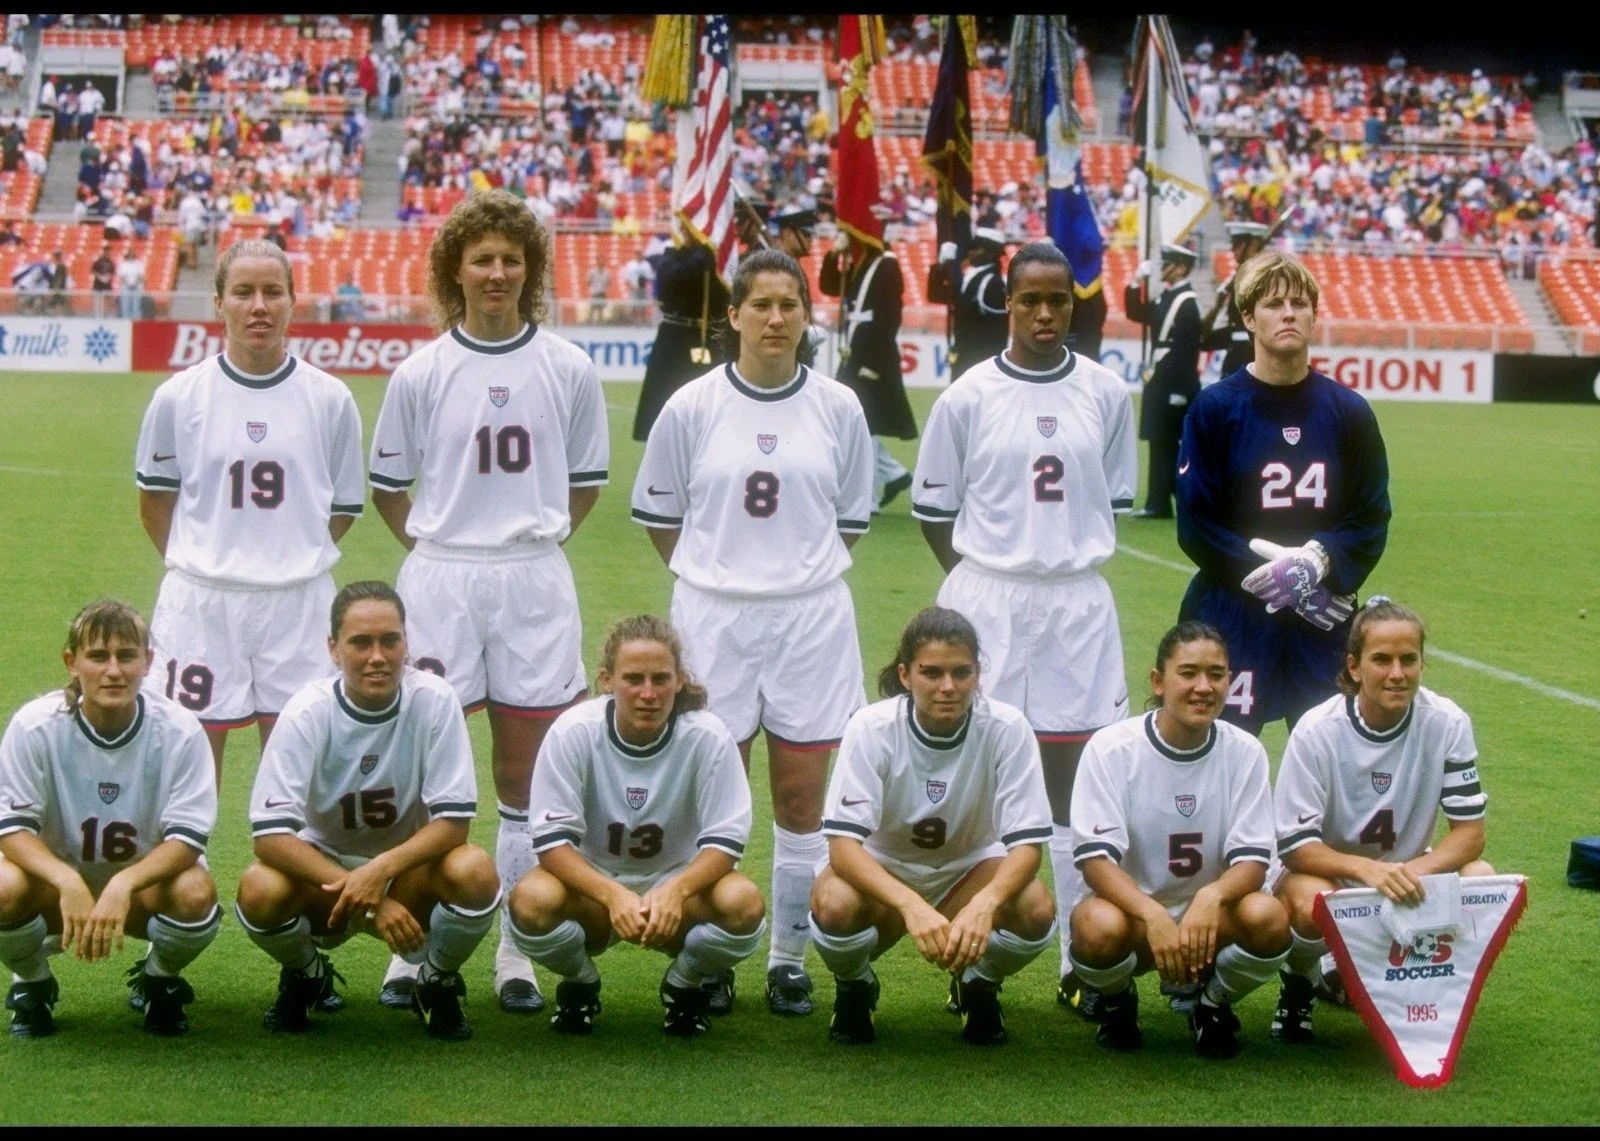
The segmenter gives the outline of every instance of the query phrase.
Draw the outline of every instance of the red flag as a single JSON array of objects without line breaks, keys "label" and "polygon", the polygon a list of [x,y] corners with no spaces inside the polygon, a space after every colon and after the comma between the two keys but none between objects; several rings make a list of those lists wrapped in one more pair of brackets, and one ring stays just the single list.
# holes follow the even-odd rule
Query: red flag
[{"label": "red flag", "polygon": [[878,250],[883,248],[883,222],[872,210],[879,204],[880,189],[873,136],[874,124],[869,104],[868,78],[870,65],[886,55],[881,16],[841,16],[839,46],[841,65],[839,100],[840,123],[835,158],[836,215],[839,226],[857,242]]}]

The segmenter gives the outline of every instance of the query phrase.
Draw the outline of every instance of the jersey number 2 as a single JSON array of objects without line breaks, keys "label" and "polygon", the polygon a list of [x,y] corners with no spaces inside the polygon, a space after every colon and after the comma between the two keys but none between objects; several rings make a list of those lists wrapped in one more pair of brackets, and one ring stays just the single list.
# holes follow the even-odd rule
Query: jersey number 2
[{"label": "jersey number 2", "polygon": [[1058,456],[1051,454],[1040,455],[1035,461],[1032,468],[1035,474],[1033,482],[1035,501],[1040,502],[1062,502],[1064,498],[1064,491],[1056,486],[1064,477],[1065,471],[1063,462]]},{"label": "jersey number 2", "polygon": [[[1292,469],[1285,463],[1274,461],[1262,467],[1261,507],[1266,510],[1292,508],[1295,500],[1310,500],[1315,509],[1323,510],[1327,499],[1325,462],[1318,461],[1311,464],[1296,483]],[[1294,481],[1292,496],[1285,492]]]}]

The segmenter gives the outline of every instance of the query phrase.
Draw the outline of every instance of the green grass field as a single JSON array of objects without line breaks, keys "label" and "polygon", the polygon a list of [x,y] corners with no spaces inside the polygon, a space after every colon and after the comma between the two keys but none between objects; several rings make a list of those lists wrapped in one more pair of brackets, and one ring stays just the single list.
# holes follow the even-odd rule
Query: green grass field
[{"label": "green grass field", "polygon": [[[1568,841],[1600,829],[1595,767],[1600,711],[1505,678],[1504,671],[1595,699],[1600,691],[1600,409],[1585,407],[1376,405],[1390,451],[1395,516],[1387,554],[1367,588],[1413,604],[1431,623],[1431,646],[1458,657],[1430,663],[1424,682],[1459,701],[1474,719],[1490,801],[1488,859],[1530,877],[1530,907],[1486,988],[1451,1086],[1425,1093],[1401,1086],[1354,1013],[1320,1010],[1314,1046],[1278,1049],[1266,1037],[1274,996],[1266,987],[1240,1005],[1246,1049],[1234,1063],[1209,1064],[1193,1057],[1185,1025],[1145,992],[1146,1049],[1132,1057],[1110,1057],[1093,1044],[1091,1028],[1055,1006],[1053,950],[1005,988],[1010,1046],[983,1053],[964,1046],[943,1006],[945,978],[903,943],[883,961],[878,1045],[849,1051],[825,1041],[832,982],[812,955],[819,1013],[806,1021],[771,1018],[760,997],[764,953],[743,966],[736,1012],[693,1043],[663,1038],[655,990],[666,959],[625,945],[603,956],[605,1010],[589,1040],[558,1039],[544,1020],[501,1015],[490,996],[491,942],[466,967],[476,1037],[465,1045],[428,1041],[414,1017],[383,1011],[374,998],[388,954],[375,940],[356,940],[333,955],[350,984],[350,1007],[305,1037],[274,1038],[259,1026],[277,971],[228,917],[218,941],[188,972],[198,994],[187,1039],[149,1040],[126,1007],[122,974],[143,944],[92,968],[60,957],[59,1035],[33,1043],[0,1038],[0,1123],[28,1123],[1356,1123],[1578,1123],[1600,1119],[1594,1060],[1600,1021],[1600,897],[1565,887]],[[0,379],[0,711],[63,683],[59,651],[69,619],[88,598],[111,592],[149,612],[163,568],[137,522],[131,463],[140,417],[158,376],[106,379],[12,374]],[[671,580],[626,509],[640,448],[627,438],[637,386],[610,384],[613,482],[568,551],[580,589],[589,668],[608,623],[622,615],[667,607]],[[902,499],[857,547],[852,582],[869,678],[888,655],[904,619],[933,598],[940,576]],[[1132,692],[1141,695],[1157,638],[1174,618],[1187,566],[1169,523],[1121,521],[1122,553],[1104,569],[1118,600]],[[257,758],[253,730],[233,735],[210,862],[226,902],[249,855],[246,802]],[[337,581],[395,576],[403,553],[370,509],[345,540]],[[758,817],[746,870],[766,890],[771,846],[763,760],[752,766]],[[492,803],[485,718],[472,718],[482,802]],[[352,384],[370,432],[383,382],[360,378]],[[493,812],[475,822],[474,839],[493,851]],[[1284,741],[1278,726],[1264,738],[1275,762]],[[914,393],[920,422],[933,393]],[[1497,668],[1501,675],[1460,664],[1460,657]]]}]

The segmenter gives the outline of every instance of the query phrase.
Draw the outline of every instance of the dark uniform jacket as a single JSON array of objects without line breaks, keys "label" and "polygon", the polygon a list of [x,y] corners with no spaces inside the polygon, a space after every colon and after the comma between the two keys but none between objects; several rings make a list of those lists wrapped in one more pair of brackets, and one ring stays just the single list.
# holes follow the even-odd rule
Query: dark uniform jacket
[{"label": "dark uniform jacket", "polygon": [[1166,289],[1155,303],[1145,302],[1137,285],[1126,286],[1125,305],[1129,318],[1152,328],[1154,367],[1145,384],[1141,404],[1140,438],[1146,440],[1171,440],[1181,437],[1184,417],[1189,403],[1199,392],[1200,313],[1198,301],[1188,280]]},{"label": "dark uniform jacket", "polygon": [[1207,332],[1203,338],[1202,348],[1207,351],[1225,351],[1219,377],[1227,377],[1254,360],[1254,347],[1252,334],[1245,327],[1231,288],[1229,288],[1226,307],[1227,321],[1223,328]]},{"label": "dark uniform jacket", "polygon": [[[647,363],[633,430],[633,439],[644,441],[666,401],[682,386],[725,360],[710,330],[725,322],[731,295],[716,273],[714,256],[709,247],[697,242],[663,251],[657,266],[657,294],[663,317]],[[691,359],[693,350],[703,346],[710,351],[710,360],[700,364]],[[701,322],[703,311],[707,317],[707,333],[702,339]]]},{"label": "dark uniform jacket", "polygon": [[1005,308],[1005,284],[997,266],[990,264],[968,267],[964,272],[961,287],[955,299],[954,320],[955,358],[952,364],[952,379],[958,378],[970,367],[1003,351],[1009,342],[1009,315]]},{"label": "dark uniform jacket", "polygon": [[[898,339],[902,317],[904,283],[900,265],[892,253],[875,254],[852,268],[848,282],[841,281],[839,252],[830,250],[824,258],[818,283],[824,295],[842,297],[841,324],[842,348],[838,379],[858,393],[872,434],[913,440],[919,433],[904,390]],[[862,370],[870,370],[877,378],[862,375]]]}]

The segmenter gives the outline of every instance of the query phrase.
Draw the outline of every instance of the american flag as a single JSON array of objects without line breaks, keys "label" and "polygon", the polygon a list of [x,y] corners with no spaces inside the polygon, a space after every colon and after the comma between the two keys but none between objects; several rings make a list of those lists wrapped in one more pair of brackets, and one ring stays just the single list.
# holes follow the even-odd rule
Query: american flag
[{"label": "american flag", "polygon": [[731,184],[730,30],[725,15],[709,15],[700,40],[701,55],[694,105],[694,139],[677,214],[693,237],[714,249],[719,274],[727,281],[732,272],[737,250],[736,232],[733,223],[733,194]]}]

